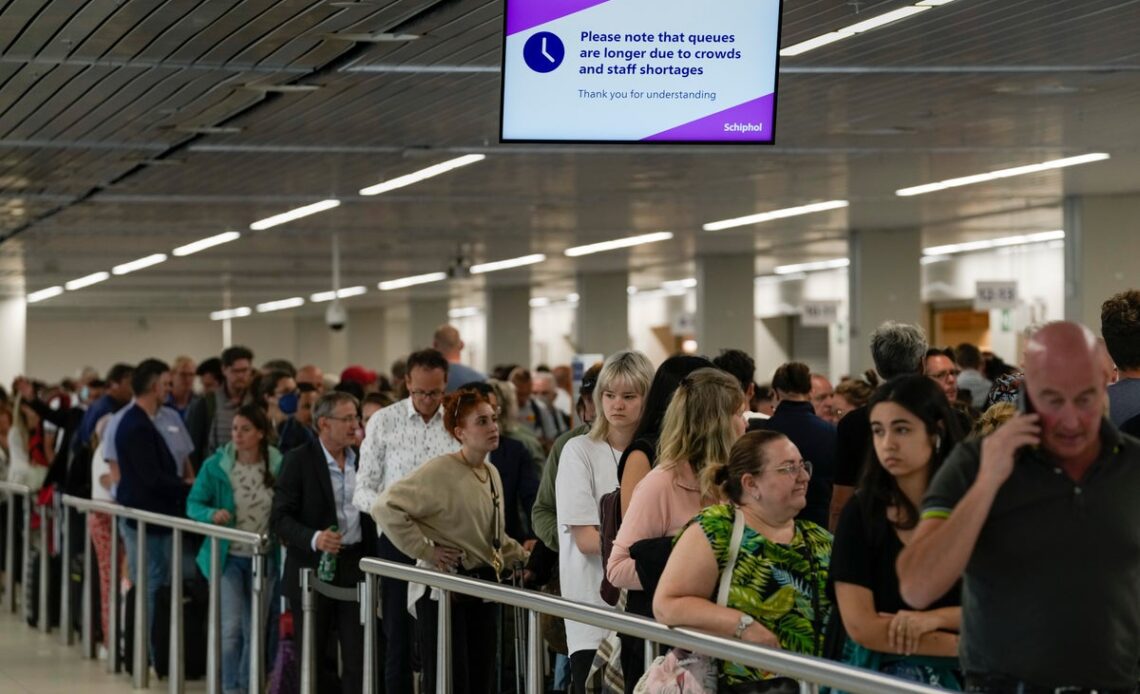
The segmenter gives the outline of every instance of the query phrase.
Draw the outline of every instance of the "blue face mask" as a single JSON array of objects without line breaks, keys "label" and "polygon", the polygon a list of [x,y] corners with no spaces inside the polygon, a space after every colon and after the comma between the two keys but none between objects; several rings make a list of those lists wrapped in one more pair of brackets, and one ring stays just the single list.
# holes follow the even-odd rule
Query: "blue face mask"
[{"label": "blue face mask", "polygon": [[80,401],[85,403],[89,401],[90,391],[88,386],[84,386],[80,389],[79,396]]},{"label": "blue face mask", "polygon": [[299,396],[298,392],[296,391],[280,396],[278,400],[278,407],[284,414],[289,415],[295,414],[298,408]]}]

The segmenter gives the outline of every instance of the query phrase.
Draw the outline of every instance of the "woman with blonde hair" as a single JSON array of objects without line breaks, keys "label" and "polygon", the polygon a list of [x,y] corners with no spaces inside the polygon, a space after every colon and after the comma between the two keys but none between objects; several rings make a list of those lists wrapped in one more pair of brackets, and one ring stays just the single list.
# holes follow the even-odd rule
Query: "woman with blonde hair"
[{"label": "woman with blonde hair", "polygon": [[[746,400],[737,380],[731,375],[717,368],[701,368],[682,379],[665,412],[658,444],[658,464],[637,485],[615,540],[607,567],[607,576],[613,585],[628,590],[626,612],[652,617],[652,603],[655,580],[663,568],[673,536],[706,506],[721,501],[720,492],[707,481],[702,485],[699,478],[707,466],[727,464],[732,444],[744,433]],[[627,692],[632,692],[644,668],[642,640],[622,637],[623,673]]]},{"label": "woman with blonde hair", "polygon": [[[642,417],[644,401],[655,371],[645,354],[634,351],[621,351],[607,358],[599,375],[594,394],[597,416],[589,434],[571,439],[563,449],[555,482],[559,543],[559,570],[563,597],[601,607],[606,606],[597,590],[605,573],[602,565],[599,504],[601,497],[618,486],[618,460],[631,442]],[[566,625],[567,643],[571,661],[571,691],[578,694],[585,691],[585,681],[598,646],[607,633],[605,629],[568,621]]]}]

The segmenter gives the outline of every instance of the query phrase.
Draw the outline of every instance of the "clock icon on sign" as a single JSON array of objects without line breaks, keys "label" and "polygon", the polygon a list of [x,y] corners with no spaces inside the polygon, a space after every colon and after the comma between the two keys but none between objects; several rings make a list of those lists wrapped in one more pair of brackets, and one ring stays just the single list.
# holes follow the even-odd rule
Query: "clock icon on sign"
[{"label": "clock icon on sign", "polygon": [[530,37],[524,44],[523,55],[526,64],[533,70],[540,73],[548,73],[559,67],[565,58],[565,48],[563,43],[557,35],[549,32],[538,32]]}]

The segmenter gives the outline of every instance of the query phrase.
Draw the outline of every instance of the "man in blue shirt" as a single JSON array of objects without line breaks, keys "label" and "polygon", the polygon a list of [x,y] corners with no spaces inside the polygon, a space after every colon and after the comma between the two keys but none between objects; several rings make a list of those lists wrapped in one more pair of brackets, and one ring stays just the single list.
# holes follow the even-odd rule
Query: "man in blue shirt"
[{"label": "man in blue shirt", "polygon": [[[170,388],[171,373],[168,365],[156,359],[148,359],[139,364],[131,380],[136,402],[124,414],[115,433],[115,446],[120,475],[115,499],[124,506],[172,516],[184,517],[189,485],[178,473],[175,459],[154,421]],[[155,598],[159,587],[170,584],[169,570],[172,541],[170,529],[149,525],[146,534],[148,624],[153,626]],[[127,520],[124,525],[134,530],[136,524]]]},{"label": "man in blue shirt", "polygon": [[476,370],[461,363],[461,352],[465,346],[457,329],[453,326],[445,324],[440,326],[433,335],[433,348],[441,353],[449,363],[447,384],[445,389],[447,393],[453,392],[462,386],[472,382],[482,382],[486,380],[486,376]]}]

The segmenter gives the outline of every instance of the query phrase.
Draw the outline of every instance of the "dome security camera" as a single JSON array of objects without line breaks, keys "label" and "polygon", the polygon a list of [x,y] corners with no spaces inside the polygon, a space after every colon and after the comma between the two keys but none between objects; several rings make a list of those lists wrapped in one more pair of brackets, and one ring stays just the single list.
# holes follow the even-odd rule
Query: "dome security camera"
[{"label": "dome security camera", "polygon": [[348,321],[347,313],[342,304],[338,301],[334,301],[327,309],[325,315],[325,321],[330,330],[337,331],[343,330]]}]

